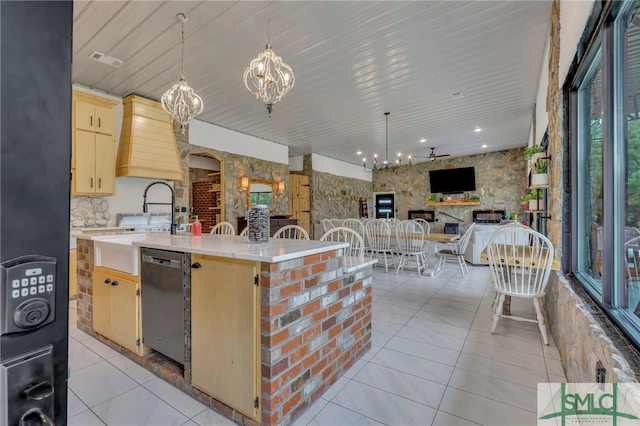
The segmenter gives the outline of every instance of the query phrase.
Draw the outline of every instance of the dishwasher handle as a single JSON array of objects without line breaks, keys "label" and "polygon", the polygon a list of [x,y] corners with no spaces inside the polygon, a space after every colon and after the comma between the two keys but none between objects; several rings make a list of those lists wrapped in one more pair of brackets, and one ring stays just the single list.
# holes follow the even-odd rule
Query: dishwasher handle
[{"label": "dishwasher handle", "polygon": [[167,259],[154,256],[146,255],[142,255],[142,260],[144,263],[148,263],[165,267],[175,268],[179,269],[182,267],[182,263],[177,260]]}]

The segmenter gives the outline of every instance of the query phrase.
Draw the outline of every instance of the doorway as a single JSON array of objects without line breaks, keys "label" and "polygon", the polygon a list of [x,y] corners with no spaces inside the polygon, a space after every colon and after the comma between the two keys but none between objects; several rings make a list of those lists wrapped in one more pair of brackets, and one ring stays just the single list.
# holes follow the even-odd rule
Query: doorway
[{"label": "doorway", "polygon": [[380,219],[386,219],[395,217],[395,192],[373,192],[374,200],[375,218]]}]

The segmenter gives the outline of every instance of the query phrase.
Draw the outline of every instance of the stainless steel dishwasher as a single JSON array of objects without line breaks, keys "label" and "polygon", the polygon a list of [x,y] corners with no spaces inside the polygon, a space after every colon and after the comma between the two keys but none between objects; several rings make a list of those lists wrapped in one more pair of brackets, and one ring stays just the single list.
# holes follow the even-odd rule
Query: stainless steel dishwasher
[{"label": "stainless steel dishwasher", "polygon": [[144,344],[179,363],[184,365],[185,353],[184,288],[186,281],[185,271],[188,271],[188,256],[184,253],[147,248],[142,247],[141,252],[142,263],[141,268],[142,335]]}]

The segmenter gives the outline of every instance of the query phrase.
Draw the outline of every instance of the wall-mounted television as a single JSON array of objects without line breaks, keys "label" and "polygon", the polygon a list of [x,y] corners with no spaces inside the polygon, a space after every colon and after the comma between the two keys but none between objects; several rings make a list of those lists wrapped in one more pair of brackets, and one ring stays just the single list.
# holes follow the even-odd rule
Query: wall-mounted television
[{"label": "wall-mounted television", "polygon": [[430,179],[431,193],[437,193],[450,194],[467,192],[468,191],[476,191],[475,176],[475,167],[467,167],[463,168],[459,168],[436,170],[430,170],[429,175]]}]

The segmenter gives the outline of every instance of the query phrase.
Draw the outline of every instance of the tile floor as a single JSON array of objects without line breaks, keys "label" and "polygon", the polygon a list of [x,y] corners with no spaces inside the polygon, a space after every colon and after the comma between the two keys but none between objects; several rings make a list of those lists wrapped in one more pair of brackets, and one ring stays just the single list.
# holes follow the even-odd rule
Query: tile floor
[{"label": "tile floor", "polygon": [[[538,382],[561,382],[565,380],[557,349],[549,335],[550,347],[543,346],[535,324],[501,320],[496,336],[490,334],[493,293],[489,283],[489,268],[469,266],[470,274],[463,280],[456,264],[448,264],[438,277],[420,277],[413,271],[385,273],[383,268],[375,268],[373,286],[372,349],[295,421],[294,426],[349,425],[536,425],[536,390]],[[116,425],[131,426],[186,425],[190,426],[231,425],[235,424],[181,392],[75,327],[75,304],[71,304],[69,351],[71,373],[69,383],[68,426]],[[531,304],[514,300],[511,311],[533,315]]]}]

